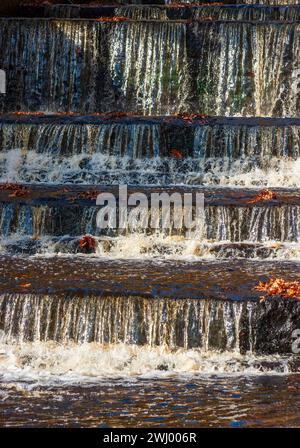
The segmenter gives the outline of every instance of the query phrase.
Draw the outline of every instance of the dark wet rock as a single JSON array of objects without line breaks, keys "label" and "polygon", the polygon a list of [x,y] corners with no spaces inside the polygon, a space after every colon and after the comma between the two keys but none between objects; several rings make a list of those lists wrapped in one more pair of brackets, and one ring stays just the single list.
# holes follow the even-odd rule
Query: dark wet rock
[{"label": "dark wet rock", "polygon": [[300,329],[300,301],[292,300],[275,300],[271,299],[259,304],[256,309],[254,322],[255,323],[253,328],[256,334],[254,347],[255,346],[257,352],[264,352],[271,353],[275,351],[279,353],[288,353],[292,351],[291,347],[294,340],[292,336],[294,330]]},{"label": "dark wet rock", "polygon": [[169,366],[166,364],[161,364],[157,366],[157,370],[163,371],[167,371],[169,370]]},{"label": "dark wet rock", "polygon": [[142,20],[202,20],[256,20],[260,21],[279,20],[297,20],[300,15],[298,4],[288,5],[250,4],[245,1],[243,6],[243,1],[227,0],[223,1],[222,4],[210,6],[209,3],[216,3],[207,1],[205,5],[196,6],[191,3],[183,3],[179,6],[175,4],[170,3],[166,5],[164,0],[156,0],[140,1],[139,4],[127,4],[123,1],[119,1],[115,0],[112,7],[109,1],[105,2],[101,1],[101,5],[68,4],[22,5],[15,9],[12,7],[9,9],[0,8],[0,13],[4,15],[12,14],[18,17],[38,17],[45,18],[76,19],[80,18],[95,19],[101,17],[123,16],[129,19]]},{"label": "dark wet rock", "polygon": [[[229,259],[233,257],[252,258],[258,258],[262,259],[266,258],[270,258],[273,254],[274,257],[276,253],[276,248],[269,247],[262,244],[252,243],[242,243],[230,243],[212,244],[210,247],[206,246],[207,252],[213,254],[218,258],[227,258]],[[195,251],[195,255],[201,256],[205,249],[205,244],[204,247],[198,246]]]}]

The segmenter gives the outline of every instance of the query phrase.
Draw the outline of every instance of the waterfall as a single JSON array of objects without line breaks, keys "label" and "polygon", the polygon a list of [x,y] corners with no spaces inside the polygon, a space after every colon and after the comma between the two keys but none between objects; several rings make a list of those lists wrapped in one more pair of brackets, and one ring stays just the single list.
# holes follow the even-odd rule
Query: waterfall
[{"label": "waterfall", "polygon": [[191,13],[193,20],[201,20],[209,17],[215,20],[227,21],[228,20],[251,21],[288,21],[299,20],[300,9],[296,6],[283,6],[283,2],[279,1],[280,7],[264,7],[252,5],[251,6],[243,5],[228,5],[212,6],[208,5],[195,7],[191,11]]},{"label": "waterfall", "polygon": [[58,156],[70,156],[80,154],[90,155],[96,153],[100,153],[119,157],[127,156],[133,159],[169,155],[173,145],[194,158],[226,158],[237,159],[247,157],[257,157],[267,164],[270,157],[299,159],[300,147],[300,131],[299,126],[287,125],[251,126],[245,125],[205,125],[189,127],[180,126],[175,136],[168,124],[161,120],[150,124],[134,123],[78,124],[74,123],[64,124],[34,124],[28,123],[20,124],[0,123],[0,149],[2,153],[17,149],[21,150],[23,154],[30,151]]},{"label": "waterfall", "polygon": [[[8,83],[10,91],[14,91],[14,98],[11,105],[7,104],[5,108],[16,110],[45,110],[62,111],[79,110],[87,112],[96,109],[95,94],[101,75],[101,67],[103,63],[103,55],[99,49],[104,48],[103,35],[105,25],[86,22],[36,20],[5,20],[1,19],[0,45],[3,50],[0,64],[5,67],[10,67]],[[33,59],[36,63],[32,64]]]},{"label": "waterfall", "polygon": [[160,7],[150,6],[147,8],[142,8],[138,6],[137,7],[131,6],[120,7],[115,9],[115,15],[129,18],[135,20],[168,20],[166,9],[158,8]]},{"label": "waterfall", "polygon": [[[256,206],[250,207],[228,206],[208,206],[205,210],[205,220],[202,233],[199,237],[201,240],[219,242],[223,241],[240,242],[244,241],[261,242],[273,241],[286,242],[300,242],[300,206],[282,205],[280,206]],[[33,236],[37,235],[42,236],[50,235],[55,236],[67,235],[78,236],[91,233],[95,235],[106,234],[105,230],[96,229],[96,219],[99,209],[95,206],[84,206],[74,205],[57,207],[53,206],[37,206],[8,203],[1,206],[0,211],[1,215],[0,224],[1,235],[6,237],[13,234]],[[185,235],[186,230],[184,226],[179,229],[173,228],[174,224],[171,219],[171,227],[166,234],[175,235]],[[118,230],[110,229],[107,233],[115,236],[125,234],[122,229]],[[128,227],[125,233],[129,236],[137,230],[133,228]],[[148,227],[147,232],[156,232]],[[149,214],[149,224],[151,218]]]},{"label": "waterfall", "polygon": [[[208,23],[202,24],[196,23],[191,26],[191,33],[193,37],[193,57],[195,61],[193,79],[198,101],[198,109],[209,114],[219,115],[268,116],[295,116],[298,105],[298,87],[299,73],[297,60],[299,60],[299,32],[298,25],[284,24],[272,24],[265,26],[261,24],[241,23]],[[285,67],[287,57],[289,61],[288,76]]]},{"label": "waterfall", "polygon": [[146,25],[138,22],[133,25],[121,24],[117,29],[112,42],[110,69],[113,84],[120,90],[120,96],[124,97],[127,106],[131,111],[135,107],[144,114],[153,114],[174,113],[182,108],[183,94],[188,76],[186,69],[187,64],[186,33],[185,26],[181,24],[155,23],[150,22]]},{"label": "waterfall", "polygon": [[[289,0],[247,0],[199,5],[192,0],[178,4],[170,0],[145,0],[135,0],[127,4],[22,6],[23,18],[0,18],[0,69],[6,76],[6,93],[0,95],[0,384],[25,383],[34,388],[40,380],[51,386],[56,380],[68,382],[131,378],[169,375],[175,385],[175,375],[237,374],[258,375],[299,372],[299,363],[292,351],[293,333],[300,326],[299,301],[280,291],[278,297],[266,291],[260,282],[283,278],[289,295],[296,294],[300,254],[300,198],[299,193],[300,137],[300,5]],[[144,193],[148,201],[153,193],[205,193],[204,211],[193,234],[173,203],[170,207],[170,225],[162,228],[169,218],[163,212],[144,207],[140,213],[148,225],[133,225],[133,205],[128,206],[128,225],[100,230],[96,220],[101,207],[95,203],[98,192],[115,194],[117,214],[122,210],[117,185],[128,185],[128,193]],[[195,200],[191,215],[196,220]],[[293,291],[289,281],[297,282]]]},{"label": "waterfall", "polygon": [[66,4],[56,5],[46,4],[45,7],[45,17],[69,18],[79,18],[80,16],[80,7],[77,6],[79,5]]},{"label": "waterfall", "polygon": [[126,156],[134,158],[151,157],[158,155],[160,147],[160,130],[158,125],[142,124],[105,124],[101,125],[55,124],[43,124],[39,125],[33,124],[0,124],[0,130],[1,140],[0,147],[1,151],[7,151],[15,149],[22,150],[22,153],[29,151],[35,151],[36,153],[51,154],[56,157],[61,156],[70,156],[80,154],[87,156],[96,153],[100,153],[118,157]]},{"label": "waterfall", "polygon": [[[195,22],[191,24],[160,22],[131,22],[107,23],[84,21],[40,20],[36,23],[26,20],[5,20],[1,19],[0,44],[4,50],[0,62],[1,66],[8,71],[8,92],[14,91],[14,95],[8,95],[3,105],[5,111],[19,110],[75,112],[88,113],[120,110],[149,115],[169,114],[187,110],[213,115],[296,117],[299,111],[298,91],[299,77],[299,26],[297,22],[291,23]],[[65,95],[65,85],[70,87]],[[30,60],[38,60],[34,66]]]},{"label": "waterfall", "polygon": [[[91,124],[77,123],[75,119],[69,123],[12,123],[6,122],[0,123],[0,172],[3,180],[10,182],[38,182],[115,183],[123,183],[141,185],[173,184],[212,185],[265,185],[296,186],[298,181],[300,137],[299,126],[287,124],[257,125],[230,124],[195,125],[191,126],[179,125],[172,126],[160,119],[145,123],[133,120],[116,123]],[[182,152],[183,156],[180,160],[172,156],[173,147]]]},{"label": "waterfall", "polygon": [[248,157],[249,158],[256,158],[257,164],[261,160],[262,164],[267,164],[269,159],[273,157],[277,158],[288,157],[295,159],[299,158],[300,142],[300,136],[298,127],[280,127],[232,126],[226,125],[224,126],[203,126],[195,128],[193,153],[195,157],[199,156],[205,158],[227,158],[236,159]]},{"label": "waterfall", "polygon": [[[39,21],[34,24],[30,21],[22,20],[18,21],[2,20],[0,42],[2,49],[14,47],[15,51],[4,52],[0,66],[11,67],[10,87],[17,92],[19,104],[12,103],[5,106],[25,110],[35,110],[97,112],[119,109],[148,113],[168,113],[177,111],[177,94],[185,85],[186,49],[185,26],[181,24],[149,23],[146,27],[139,23],[122,23],[110,24],[85,21]],[[39,61],[34,67],[29,62],[38,57]],[[67,96],[64,92],[67,85],[69,86]],[[49,61],[46,57],[47,53],[52,54]]]},{"label": "waterfall", "polygon": [[[84,300],[80,297],[41,296],[35,295],[8,295],[0,296],[0,307],[1,311],[0,328],[4,334],[7,343],[46,342],[58,342],[62,344],[73,342],[83,343],[143,345],[149,347],[167,347],[172,350],[182,347],[186,349],[199,349],[203,352],[214,350],[232,351],[244,353],[252,348],[255,353],[274,353],[274,346],[271,339],[281,339],[276,332],[281,333],[282,339],[277,348],[284,347],[286,337],[291,329],[284,328],[283,322],[278,321],[262,337],[260,327],[270,322],[275,314],[281,312],[284,316],[287,312],[296,317],[299,310],[299,303],[282,304],[278,303],[260,304],[256,302],[228,302],[211,300],[167,299],[146,299],[134,297],[105,297],[87,296]],[[296,326],[296,321],[292,326]]]},{"label": "waterfall", "polygon": [[[226,313],[221,312],[225,307],[221,302],[211,302],[187,300],[182,301],[170,300],[156,300],[136,299],[132,297],[124,298],[106,298],[90,297],[83,301],[80,297],[76,298],[68,298],[28,296],[2,296],[0,300],[1,316],[1,328],[9,341],[17,340],[18,342],[35,341],[47,341],[51,340],[63,343],[72,341],[81,343],[96,342],[103,344],[112,344],[121,343],[154,346],[167,346],[173,349],[179,347],[189,348],[194,347],[209,349],[213,347],[234,350],[238,345],[240,327],[236,325],[238,322],[228,325],[228,314],[235,314],[239,304],[231,303],[226,303]],[[216,335],[211,333],[213,326],[218,326],[222,328],[219,338],[215,341]],[[203,343],[208,340],[208,347]]]}]

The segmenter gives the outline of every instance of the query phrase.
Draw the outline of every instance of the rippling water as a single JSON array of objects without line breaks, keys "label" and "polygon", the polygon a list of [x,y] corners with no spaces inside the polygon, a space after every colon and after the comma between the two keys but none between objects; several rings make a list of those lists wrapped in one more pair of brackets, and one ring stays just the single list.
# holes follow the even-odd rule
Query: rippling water
[{"label": "rippling water", "polygon": [[299,417],[300,391],[299,376],[290,375],[281,377],[260,376],[256,377],[240,377],[230,378],[219,376],[191,378],[187,374],[186,378],[150,379],[137,380],[133,378],[123,382],[116,380],[84,387],[80,386],[48,387],[26,383],[6,384],[0,383],[0,405],[1,413],[0,426],[27,426],[110,427],[241,427],[299,427],[300,423]]}]

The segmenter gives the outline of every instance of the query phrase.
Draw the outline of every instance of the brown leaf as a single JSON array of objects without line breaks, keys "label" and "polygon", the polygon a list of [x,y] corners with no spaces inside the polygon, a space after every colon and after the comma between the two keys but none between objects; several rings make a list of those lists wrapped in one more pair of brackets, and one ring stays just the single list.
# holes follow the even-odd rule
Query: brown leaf
[{"label": "brown leaf", "polygon": [[277,197],[276,193],[273,192],[273,191],[266,189],[258,193],[253,199],[248,201],[249,204],[254,204],[258,202],[272,200],[276,199]]},{"label": "brown leaf", "polygon": [[183,158],[183,153],[182,155],[181,151],[178,150],[174,148],[175,149],[171,149],[170,151],[170,155],[172,156],[180,159]]},{"label": "brown leaf", "polygon": [[27,288],[31,286],[31,283],[24,283],[19,285],[22,286],[20,287]]},{"label": "brown leaf", "polygon": [[[284,299],[295,298],[300,300],[300,281],[287,281],[281,278],[272,278],[267,282],[260,282],[254,289],[258,291],[262,291],[267,293],[267,295],[272,296],[279,296]],[[260,297],[260,299],[264,299],[264,297]]]}]

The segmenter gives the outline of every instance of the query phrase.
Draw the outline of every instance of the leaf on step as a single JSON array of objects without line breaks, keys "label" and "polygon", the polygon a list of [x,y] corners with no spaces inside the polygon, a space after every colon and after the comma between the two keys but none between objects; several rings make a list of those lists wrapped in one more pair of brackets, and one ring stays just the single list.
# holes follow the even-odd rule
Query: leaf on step
[{"label": "leaf on step", "polygon": [[[180,113],[176,114],[176,117],[183,120],[187,123],[191,123],[195,120],[202,120],[206,119],[208,116],[205,114],[186,113],[185,113]],[[201,122],[204,123],[203,121]]]},{"label": "leaf on step", "polygon": [[23,288],[27,288],[31,286],[31,283],[23,283],[25,284],[21,284],[19,285]]},{"label": "leaf on step", "polygon": [[82,199],[83,200],[95,200],[99,194],[99,191],[95,190],[88,190],[79,193],[74,196],[70,197],[68,200],[71,202]]},{"label": "leaf on step", "polygon": [[99,22],[117,22],[126,21],[130,21],[130,18],[122,16],[114,16],[110,17],[100,17],[96,19],[95,20]]},{"label": "leaf on step", "polygon": [[89,235],[86,235],[82,237],[79,242],[79,246],[81,250],[88,252],[94,251],[96,247],[96,239]]},{"label": "leaf on step", "polygon": [[252,199],[247,202],[250,204],[254,204],[258,202],[272,200],[277,199],[277,197],[276,193],[270,190],[266,189],[260,192]]},{"label": "leaf on step", "polygon": [[11,115],[24,116],[43,116],[46,114],[43,112],[30,112],[20,111],[16,111],[11,113],[13,114]]},{"label": "leaf on step", "polygon": [[27,196],[30,192],[31,190],[27,187],[23,185],[12,183],[6,183],[0,185],[0,190],[4,191],[8,191],[12,193],[9,194],[9,197],[23,197]]},{"label": "leaf on step", "polygon": [[284,299],[295,298],[300,300],[300,281],[287,281],[281,278],[272,278],[267,282],[261,282],[253,289],[260,291],[266,292],[268,296],[278,296]]}]

